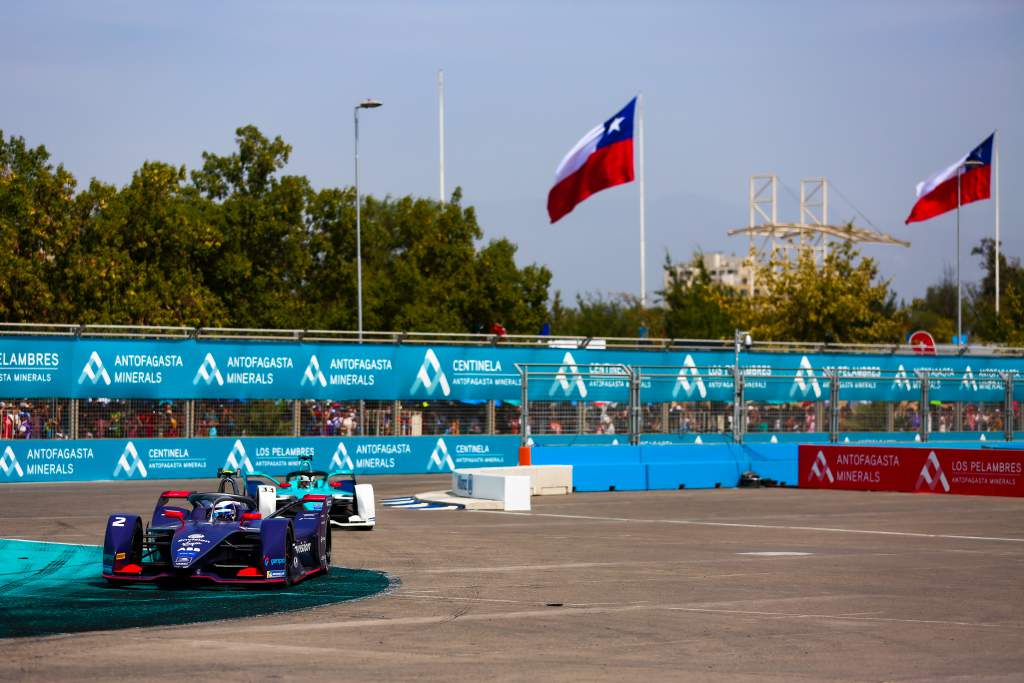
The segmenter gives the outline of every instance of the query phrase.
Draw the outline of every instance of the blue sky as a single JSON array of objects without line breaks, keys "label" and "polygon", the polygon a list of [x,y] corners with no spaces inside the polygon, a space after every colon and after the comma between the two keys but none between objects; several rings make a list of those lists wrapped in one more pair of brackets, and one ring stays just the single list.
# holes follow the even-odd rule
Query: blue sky
[{"label": "blue sky", "polygon": [[[666,251],[680,261],[696,250],[745,253],[746,239],[726,237],[726,229],[747,225],[747,182],[751,174],[774,173],[780,177],[780,220],[797,220],[800,179],[825,175],[877,228],[913,242],[913,247],[866,247],[902,298],[920,295],[955,258],[953,214],[905,227],[917,182],[953,162],[999,128],[1004,251],[1024,257],[1024,215],[1019,192],[1024,176],[1024,3],[1012,2],[389,2],[23,2],[0,3],[0,129],[46,147],[84,183],[92,176],[123,185],[145,159],[197,167],[203,151],[231,152],[235,128],[250,122],[294,145],[290,172],[308,176],[317,187],[352,184],[352,105],[369,96],[385,103],[361,117],[361,185],[373,195],[438,195],[436,72],[443,67],[447,85],[447,185],[462,185],[465,203],[475,205],[486,238],[507,237],[520,246],[519,263],[540,262],[553,271],[553,286],[570,299],[579,292],[639,292],[638,193],[635,183],[595,195],[556,225],[549,225],[544,207],[556,165],[578,138],[642,91],[646,132],[648,291],[658,289]],[[969,248],[994,230],[993,201],[966,206],[962,218],[962,256],[965,282],[981,275]],[[835,193],[830,199],[832,222],[854,219],[855,210]]]}]

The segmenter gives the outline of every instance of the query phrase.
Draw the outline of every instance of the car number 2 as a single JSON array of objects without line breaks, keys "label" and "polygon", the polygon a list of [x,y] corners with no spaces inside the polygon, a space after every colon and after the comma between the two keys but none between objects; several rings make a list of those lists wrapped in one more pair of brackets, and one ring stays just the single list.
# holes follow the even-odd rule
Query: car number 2
[{"label": "car number 2", "polygon": [[117,527],[125,527],[126,517],[120,516],[116,516],[113,522],[112,521],[112,526]]}]

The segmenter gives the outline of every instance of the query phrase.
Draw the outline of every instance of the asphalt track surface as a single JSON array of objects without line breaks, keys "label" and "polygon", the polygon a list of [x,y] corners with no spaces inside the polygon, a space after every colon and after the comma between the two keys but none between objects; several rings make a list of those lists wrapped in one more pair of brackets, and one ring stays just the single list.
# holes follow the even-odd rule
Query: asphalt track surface
[{"label": "asphalt track surface", "polygon": [[[335,532],[334,564],[385,572],[401,581],[393,590],[369,599],[277,614],[188,625],[163,626],[0,641],[0,680],[311,680],[635,680],[1023,680],[1024,665],[1024,499],[765,489],[585,494],[534,499],[533,513],[401,510],[378,507],[378,528],[371,532]],[[160,482],[0,486],[0,537],[101,544],[103,524],[110,511],[148,510],[162,488],[197,487],[195,482]],[[372,477],[378,499],[443,488],[448,477]]]}]

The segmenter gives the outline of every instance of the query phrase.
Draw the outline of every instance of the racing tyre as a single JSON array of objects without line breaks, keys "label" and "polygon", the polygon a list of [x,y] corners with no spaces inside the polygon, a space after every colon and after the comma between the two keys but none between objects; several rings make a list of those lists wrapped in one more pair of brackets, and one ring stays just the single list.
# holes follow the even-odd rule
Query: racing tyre
[{"label": "racing tyre", "polygon": [[293,530],[290,527],[286,539],[285,560],[286,558],[286,570],[285,583],[286,587],[291,587],[296,583],[297,579],[300,574],[298,557],[295,551],[294,544],[295,546]]},{"label": "racing tyre", "polygon": [[332,527],[329,522],[326,526],[325,549],[325,565],[323,568],[325,573],[329,571],[331,563],[332,539]]}]

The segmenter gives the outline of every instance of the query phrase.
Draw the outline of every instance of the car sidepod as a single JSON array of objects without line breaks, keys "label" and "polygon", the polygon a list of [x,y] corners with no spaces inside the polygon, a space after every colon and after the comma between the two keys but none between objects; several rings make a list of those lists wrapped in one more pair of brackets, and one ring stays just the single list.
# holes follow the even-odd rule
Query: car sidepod
[{"label": "car sidepod", "polygon": [[295,516],[294,521],[295,555],[305,572],[327,571],[329,567],[330,541],[330,518],[333,500],[330,496],[316,495],[303,498],[300,509]]},{"label": "car sidepod", "polygon": [[267,580],[278,581],[286,581],[291,577],[293,570],[289,565],[289,561],[294,554],[289,552],[288,546],[292,537],[290,520],[283,518],[272,518],[261,521],[260,534],[262,556]]}]

